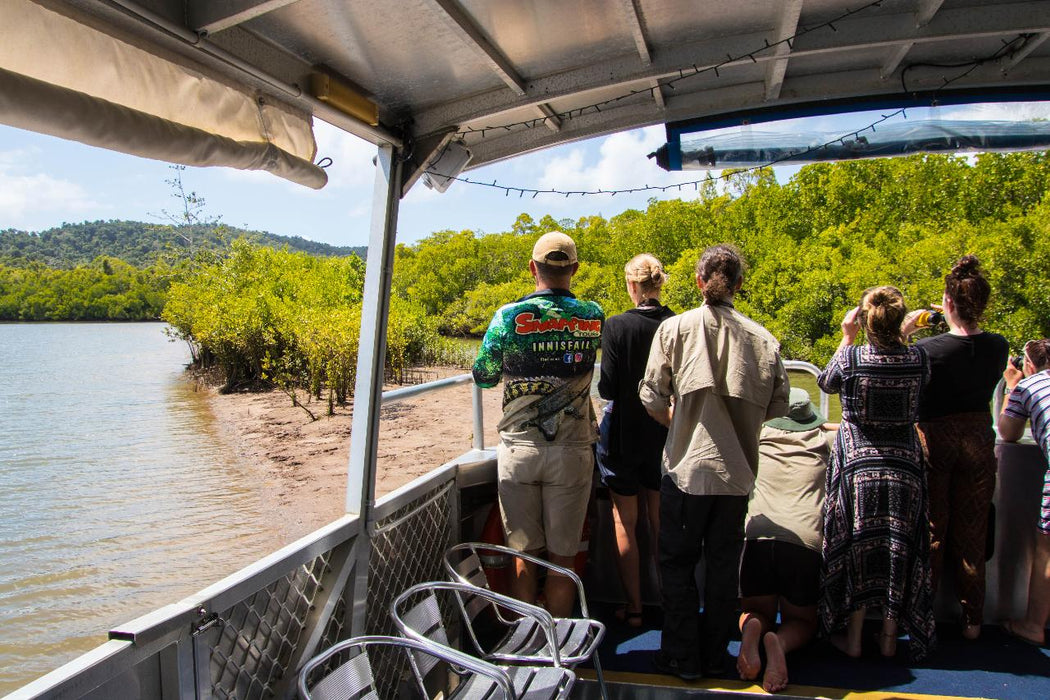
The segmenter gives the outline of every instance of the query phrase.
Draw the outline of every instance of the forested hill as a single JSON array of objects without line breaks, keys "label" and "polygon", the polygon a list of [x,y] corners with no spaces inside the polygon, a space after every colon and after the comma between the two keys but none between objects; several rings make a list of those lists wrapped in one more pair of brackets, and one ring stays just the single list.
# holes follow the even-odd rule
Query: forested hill
[{"label": "forested hill", "polygon": [[145,267],[163,259],[170,263],[203,250],[224,250],[232,240],[244,237],[260,245],[279,248],[287,246],[289,250],[316,255],[342,257],[355,254],[364,259],[366,247],[339,247],[307,240],[298,236],[285,236],[227,226],[191,225],[158,225],[141,222],[113,220],[67,224],[41,232],[28,232],[11,229],[0,231],[0,261],[7,264],[42,263],[51,268],[67,269],[90,263],[101,256],[117,258],[137,267]]},{"label": "forested hill", "polygon": [[392,293],[408,302],[418,304],[444,335],[482,334],[499,306],[530,292],[534,285],[526,266],[533,243],[542,232],[560,228],[576,239],[581,265],[572,287],[579,297],[598,301],[610,316],[633,306],[624,284],[624,264],[635,254],[648,251],[662,260],[671,276],[661,300],[679,312],[700,305],[701,298],[694,281],[694,266],[707,245],[729,242],[740,248],[748,264],[743,291],[736,299],[737,309],[766,326],[780,340],[785,357],[824,364],[840,342],[840,320],[870,285],[893,284],[901,289],[911,309],[941,302],[945,275],[961,255],[978,256],[994,290],[982,327],[1004,334],[1018,352],[1026,340],[1050,336],[1050,151],[960,157],[940,155],[806,165],[787,182],[777,182],[771,169],[723,173],[726,181],[701,183],[699,195],[685,200],[652,200],[645,211],[628,210],[609,219],[600,216],[584,217],[569,226],[548,216],[538,222],[522,214],[509,232],[478,235],[472,231],[442,231],[411,245],[397,246]]}]

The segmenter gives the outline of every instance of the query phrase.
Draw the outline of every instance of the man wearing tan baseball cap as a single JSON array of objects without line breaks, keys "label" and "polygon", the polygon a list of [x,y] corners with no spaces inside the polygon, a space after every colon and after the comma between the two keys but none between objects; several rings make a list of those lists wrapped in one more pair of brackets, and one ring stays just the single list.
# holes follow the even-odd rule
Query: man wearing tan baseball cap
[{"label": "man wearing tan baseball cap", "polygon": [[[563,233],[555,231],[544,234],[535,243],[532,254],[532,261],[557,267],[565,267],[578,264],[575,243],[571,237]],[[535,272],[530,265],[530,270],[535,278]]]},{"label": "man wearing tan baseball cap", "polygon": [[[578,549],[589,496],[593,469],[592,445],[596,438],[594,415],[590,399],[590,385],[605,315],[597,303],[578,299],[568,290],[579,265],[574,239],[561,232],[547,232],[536,241],[529,264],[536,291],[499,309],[489,325],[473,369],[475,383],[488,389],[504,379],[503,417],[498,426],[501,440],[497,450],[499,500],[508,547],[534,554],[543,553],[555,564],[571,568]],[[544,594],[548,610],[557,618],[571,614],[576,589],[570,578],[552,574],[547,577]],[[511,585],[512,595],[527,602],[537,602],[536,565],[518,559]]]}]

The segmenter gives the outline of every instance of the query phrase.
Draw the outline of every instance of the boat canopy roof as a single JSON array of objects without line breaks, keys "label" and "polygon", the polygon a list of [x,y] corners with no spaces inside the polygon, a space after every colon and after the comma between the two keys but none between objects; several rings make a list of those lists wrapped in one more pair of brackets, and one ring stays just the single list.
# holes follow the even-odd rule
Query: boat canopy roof
[{"label": "boat canopy roof", "polygon": [[913,101],[954,93],[979,99],[1004,93],[1042,95],[1050,82],[1050,3],[1037,0],[736,0],[727,3],[684,0],[107,0],[3,0],[0,13],[0,122],[150,157],[196,165],[219,165],[266,170],[312,187],[324,186],[311,128],[314,116],[374,143],[395,145],[408,160],[405,190],[454,143],[470,150],[467,169],[561,143],[658,123],[722,119],[730,115],[872,99]]}]

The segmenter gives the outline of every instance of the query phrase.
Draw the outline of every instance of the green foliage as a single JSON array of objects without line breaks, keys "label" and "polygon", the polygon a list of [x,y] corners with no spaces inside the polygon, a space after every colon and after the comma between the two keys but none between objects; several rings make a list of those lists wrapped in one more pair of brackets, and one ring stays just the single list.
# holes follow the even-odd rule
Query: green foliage
[{"label": "green foliage", "polygon": [[522,273],[517,279],[501,284],[482,283],[473,289],[468,290],[445,309],[438,317],[438,330],[448,336],[482,335],[499,307],[532,292],[535,286],[527,273]]},{"label": "green foliage", "polygon": [[165,299],[168,280],[156,270],[140,270],[118,259],[102,256],[88,264],[69,269],[53,269],[37,263],[21,267],[0,265],[0,321],[96,320],[139,320],[159,318]]},{"label": "green foliage", "polygon": [[[359,257],[323,258],[297,252],[261,247],[243,240],[234,241],[224,258],[195,266],[182,281],[172,284],[163,317],[171,326],[173,336],[189,341],[200,364],[220,367],[228,390],[262,379],[280,385],[295,398],[297,390],[327,401],[330,413],[335,404],[345,404],[353,393],[360,333],[364,264]],[[398,382],[411,364],[461,360],[461,353],[438,336],[438,322],[417,302],[396,298],[391,303],[386,350],[387,367]]]},{"label": "green foliage", "polygon": [[71,269],[79,265],[87,265],[100,256],[118,258],[136,267],[145,267],[164,261],[173,264],[188,258],[197,250],[222,252],[236,238],[245,237],[262,245],[282,247],[318,255],[342,256],[357,255],[364,258],[365,248],[338,247],[307,240],[298,236],[289,237],[212,224],[186,224],[160,225],[130,221],[97,221],[70,224],[40,232],[25,232],[12,229],[0,230],[0,264],[24,267],[37,262],[53,268]]},{"label": "green foliage", "polygon": [[213,263],[195,266],[182,281],[172,284],[163,317],[171,325],[173,334],[190,342],[200,363],[217,365],[223,370],[228,389],[244,382],[267,378],[282,384],[300,386],[319,396],[321,385],[327,385],[342,404],[352,390],[356,358],[364,266],[359,258],[321,258],[299,253],[256,246],[242,239],[233,242],[227,256]]},{"label": "green foliage", "polygon": [[430,314],[436,314],[450,305],[457,297],[460,289],[473,287],[481,281],[478,242],[473,233],[469,231],[456,232],[442,231],[433,234],[423,243],[409,248],[400,244],[396,250],[404,272],[398,276],[394,289],[399,297],[418,303]]},{"label": "green foliage", "polygon": [[984,327],[1005,334],[1016,349],[1028,338],[1050,335],[1050,298],[1043,286],[1050,277],[1050,200],[1045,199],[1050,179],[1050,157],[1045,153],[983,154],[972,161],[950,156],[921,156],[806,166],[783,186],[776,183],[770,170],[727,172],[728,182],[721,189],[712,181],[702,183],[696,200],[651,201],[645,212],[630,210],[608,220],[596,215],[573,221],[519,216],[508,233],[440,232],[412,246],[398,247],[393,286],[397,297],[420,304],[429,315],[437,315],[439,332],[451,335],[481,335],[496,309],[533,289],[526,267],[533,241],[547,230],[564,230],[576,239],[581,265],[572,287],[579,296],[599,301],[610,315],[630,307],[623,280],[623,265],[635,254],[648,251],[661,259],[670,275],[662,300],[679,311],[699,305],[701,298],[694,281],[694,267],[701,251],[712,243],[731,242],[741,249],[750,265],[737,306],[778,335],[787,357],[824,364],[838,343],[840,319],[870,285],[895,284],[914,308],[940,302],[944,275],[958,257],[971,252],[982,260],[995,290]]},{"label": "green foliage", "polygon": [[[971,161],[945,155],[807,166],[781,186],[768,170],[731,173],[724,188],[706,181],[693,200],[651,201],[645,211],[628,210],[610,219],[591,215],[575,221],[519,215],[509,232],[480,235],[471,231],[442,231],[412,245],[396,247],[387,351],[387,367],[396,377],[411,363],[470,362],[470,349],[447,336],[481,336],[497,308],[533,290],[527,264],[534,241],[546,230],[564,230],[576,239],[581,265],[572,287],[579,296],[598,301],[610,316],[630,307],[623,279],[624,264],[637,253],[648,252],[662,259],[670,276],[662,300],[680,312],[701,303],[693,268],[703,248],[728,241],[741,248],[749,264],[738,308],[769,328],[781,340],[786,357],[824,364],[839,341],[839,320],[869,286],[889,283],[900,287],[912,308],[940,302],[944,275],[957,258],[971,252],[981,259],[995,291],[983,326],[1004,334],[1016,350],[1029,338],[1050,336],[1050,297],[1044,287],[1050,276],[1050,160],[1046,153],[984,154]],[[321,257],[290,249],[265,247],[212,225],[187,224],[142,231],[140,223],[100,222],[41,233],[0,232],[0,311],[1,320],[137,319],[162,317],[171,324],[173,336],[188,340],[198,362],[222,368],[229,388],[261,378],[279,384],[294,397],[297,389],[333,405],[346,402],[354,387],[364,269],[361,257]],[[98,250],[128,254],[124,261],[109,254],[81,257]],[[185,207],[198,201],[182,193]]]}]

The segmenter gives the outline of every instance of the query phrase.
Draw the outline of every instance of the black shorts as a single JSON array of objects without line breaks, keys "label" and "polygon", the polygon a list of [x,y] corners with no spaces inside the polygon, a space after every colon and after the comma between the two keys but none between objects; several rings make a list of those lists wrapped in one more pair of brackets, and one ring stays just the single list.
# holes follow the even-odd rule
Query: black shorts
[{"label": "black shorts", "polygon": [[819,580],[822,558],[821,552],[796,544],[768,539],[746,540],[741,563],[740,578],[741,597],[776,595],[783,597],[790,603],[800,607],[816,605],[819,597]]},{"label": "black shorts", "polygon": [[653,464],[644,464],[639,461],[631,460],[619,460],[611,469],[607,460],[600,470],[602,483],[615,493],[622,496],[637,496],[643,488],[658,492],[660,487],[661,473],[661,467],[659,463]]},{"label": "black shorts", "polygon": [[599,425],[599,440],[596,446],[596,460],[602,484],[618,495],[625,496],[637,496],[643,488],[659,492],[662,475],[661,453],[655,452],[652,460],[636,455],[628,456],[611,454],[609,448],[612,437],[610,433],[611,417],[607,412]]}]

